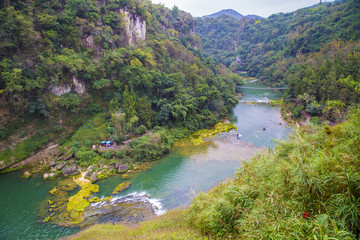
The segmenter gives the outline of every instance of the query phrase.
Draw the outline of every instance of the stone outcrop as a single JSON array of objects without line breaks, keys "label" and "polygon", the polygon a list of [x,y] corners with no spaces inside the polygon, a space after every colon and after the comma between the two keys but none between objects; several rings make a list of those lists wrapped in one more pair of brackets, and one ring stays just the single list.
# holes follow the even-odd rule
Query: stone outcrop
[{"label": "stone outcrop", "polygon": [[71,92],[71,86],[66,84],[63,85],[59,86],[57,86],[51,85],[50,88],[50,92],[55,95],[60,96],[67,93]]},{"label": "stone outcrop", "polygon": [[126,10],[121,9],[120,12],[124,17],[123,21],[125,22],[125,26],[121,35],[120,36],[122,39],[123,44],[128,45],[133,45],[138,44],[145,41],[146,39],[146,23],[141,17],[134,14],[130,13]]},{"label": "stone outcrop", "polygon": [[118,164],[116,164],[115,168],[119,173],[123,173],[127,171],[129,167],[128,168],[128,164],[121,165],[119,162]]},{"label": "stone outcrop", "polygon": [[66,167],[62,169],[62,173],[63,173],[65,177],[73,175],[79,174],[79,172],[76,166],[75,165],[71,165],[73,166]]},{"label": "stone outcrop", "polygon": [[43,176],[44,180],[53,179],[55,177],[55,173],[45,173]]},{"label": "stone outcrop", "polygon": [[63,95],[67,93],[73,92],[78,94],[82,94],[85,93],[85,84],[79,80],[74,76],[72,78],[72,83],[70,84],[64,84],[60,86],[58,86],[50,85],[50,92],[55,95],[59,96]]}]

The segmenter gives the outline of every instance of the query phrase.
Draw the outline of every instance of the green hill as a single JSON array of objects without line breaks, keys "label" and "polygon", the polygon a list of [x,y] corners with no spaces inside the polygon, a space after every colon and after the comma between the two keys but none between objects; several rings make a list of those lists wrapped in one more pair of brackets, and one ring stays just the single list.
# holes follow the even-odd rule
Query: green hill
[{"label": "green hill", "polygon": [[[212,64],[202,61],[199,57],[200,40],[194,33],[196,22],[190,15],[176,8],[170,10],[161,5],[155,5],[146,0],[114,1],[57,0],[45,1],[40,0],[26,1],[2,1],[0,5],[0,92],[0,146],[0,170],[27,157],[35,151],[44,147],[50,142],[54,142],[73,152],[89,152],[92,145],[99,144],[101,140],[111,139],[118,143],[136,137],[157,126],[184,129],[192,131],[212,125],[228,113],[237,101],[233,96],[235,84],[241,82],[240,78]],[[101,116],[105,121],[101,127],[93,123],[93,116],[98,113],[105,113]],[[169,145],[159,152],[167,152],[173,141],[169,141]],[[89,127],[95,134],[80,130]],[[76,130],[80,131],[72,137]],[[154,159],[157,155],[152,153]]]}]

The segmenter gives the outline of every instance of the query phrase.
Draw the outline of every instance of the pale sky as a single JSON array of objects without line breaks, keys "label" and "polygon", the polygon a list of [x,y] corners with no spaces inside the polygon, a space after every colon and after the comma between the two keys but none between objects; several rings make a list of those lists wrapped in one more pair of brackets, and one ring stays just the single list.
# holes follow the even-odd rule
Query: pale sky
[{"label": "pale sky", "polygon": [[[320,2],[319,0],[152,0],[154,4],[160,3],[164,4],[166,7],[171,8],[175,5],[179,7],[180,9],[190,13],[195,17],[199,17],[217,12],[224,9],[233,9],[244,15],[253,14],[258,15],[263,17],[267,17],[275,13],[283,12],[285,13],[294,11],[300,8],[311,6]],[[333,0],[323,0],[323,2],[329,2]]]}]

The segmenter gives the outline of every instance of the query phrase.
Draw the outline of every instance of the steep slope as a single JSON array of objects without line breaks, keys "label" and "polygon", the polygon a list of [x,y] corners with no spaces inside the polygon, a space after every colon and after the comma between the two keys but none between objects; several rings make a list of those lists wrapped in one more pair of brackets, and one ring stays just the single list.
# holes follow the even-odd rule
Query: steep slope
[{"label": "steep slope", "polygon": [[[101,161],[118,161],[123,154],[103,156],[91,153],[91,146],[110,139],[118,143],[141,135],[155,126],[176,126],[187,130],[193,130],[214,124],[231,109],[236,100],[233,96],[235,84],[239,79],[211,63],[207,64],[198,59],[200,40],[194,33],[196,22],[190,15],[177,9],[170,10],[161,5],[155,5],[147,0],[116,1],[88,0],[56,0],[48,1],[40,0],[26,1],[2,1],[0,5],[0,29],[2,33],[0,40],[0,89],[1,139],[0,170],[27,157],[50,141],[58,142],[63,147],[60,153],[67,150],[66,160],[74,155],[78,161],[81,157],[84,166]],[[161,140],[165,133],[153,134],[152,145]],[[167,152],[173,140],[169,140],[158,152]],[[158,157],[155,152],[150,159]],[[82,131],[87,127],[92,131]],[[130,150],[126,154],[131,158]],[[145,142],[150,141],[148,135]]]}]

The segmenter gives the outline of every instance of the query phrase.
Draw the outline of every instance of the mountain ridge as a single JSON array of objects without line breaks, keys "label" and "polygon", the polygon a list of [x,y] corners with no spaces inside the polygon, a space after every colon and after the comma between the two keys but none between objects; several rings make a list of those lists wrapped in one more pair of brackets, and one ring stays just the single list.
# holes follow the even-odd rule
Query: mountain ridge
[{"label": "mountain ridge", "polygon": [[203,16],[202,18],[216,18],[221,16],[226,15],[230,16],[238,20],[240,20],[244,18],[245,17],[252,19],[262,19],[263,17],[256,15],[250,14],[252,15],[243,15],[235,10],[231,9],[224,9],[220,11],[215,13]]}]

